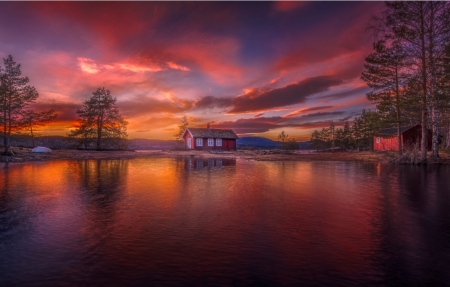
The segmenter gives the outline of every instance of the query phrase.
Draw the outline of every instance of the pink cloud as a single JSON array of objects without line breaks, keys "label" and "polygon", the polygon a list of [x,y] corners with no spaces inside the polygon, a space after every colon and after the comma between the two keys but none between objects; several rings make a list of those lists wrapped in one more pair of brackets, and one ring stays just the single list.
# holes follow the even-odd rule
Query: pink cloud
[{"label": "pink cloud", "polygon": [[301,115],[312,111],[323,110],[327,110],[333,108],[333,106],[318,106],[314,107],[306,108],[294,111],[283,116],[283,118],[287,118],[289,117]]},{"label": "pink cloud", "polygon": [[185,71],[189,71],[191,70],[187,67],[179,65],[173,62],[167,62],[167,66],[168,64],[169,68],[179,70]]},{"label": "pink cloud", "polygon": [[121,70],[130,71],[138,73],[147,72],[156,72],[164,70],[165,68],[160,66],[156,64],[150,64],[150,63],[146,66],[136,64],[126,63],[116,63],[106,64],[100,65],[102,64],[98,64],[93,60],[88,58],[78,57],[78,65],[83,72],[90,74],[95,74],[103,70]]}]

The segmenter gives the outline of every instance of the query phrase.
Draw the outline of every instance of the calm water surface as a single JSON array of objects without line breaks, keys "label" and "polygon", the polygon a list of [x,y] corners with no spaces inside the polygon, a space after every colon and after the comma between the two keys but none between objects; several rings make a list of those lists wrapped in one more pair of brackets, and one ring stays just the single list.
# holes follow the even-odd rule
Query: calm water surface
[{"label": "calm water surface", "polygon": [[227,160],[198,161],[194,159],[134,159],[126,160],[55,161],[46,163],[12,164],[0,169],[0,286],[209,286],[213,285],[242,286],[450,286],[450,167],[400,167],[375,163],[313,162],[262,162]]}]

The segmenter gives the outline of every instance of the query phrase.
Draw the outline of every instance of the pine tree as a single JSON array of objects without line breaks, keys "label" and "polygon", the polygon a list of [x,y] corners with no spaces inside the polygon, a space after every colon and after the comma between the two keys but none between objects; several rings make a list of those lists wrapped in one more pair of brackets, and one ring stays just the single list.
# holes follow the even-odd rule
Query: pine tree
[{"label": "pine tree", "polygon": [[80,137],[86,140],[94,135],[96,138],[96,149],[99,150],[102,148],[102,140],[107,138],[110,139],[126,139],[127,135],[126,130],[127,123],[120,114],[117,106],[116,105],[116,99],[111,96],[110,91],[103,88],[98,88],[90,99],[84,102],[82,108],[76,111],[80,119],[80,123],[78,129],[72,131],[70,135],[73,136]]},{"label": "pine tree", "polygon": [[174,136],[176,141],[182,143],[183,139],[182,137],[184,132],[188,126],[189,124],[188,120],[186,116],[183,116],[182,120],[181,118],[181,123],[182,124],[178,125],[178,131]]},{"label": "pine tree", "polygon": [[311,141],[312,145],[312,147],[316,149],[318,152],[321,143],[320,132],[316,130],[315,129],[313,133],[312,133],[310,141]]},{"label": "pine tree", "polygon": [[382,23],[386,38],[397,42],[403,47],[407,54],[408,58],[412,60],[413,66],[417,72],[416,78],[420,82],[421,102],[422,115],[421,116],[422,133],[421,148],[421,158],[422,162],[426,162],[427,158],[427,142],[428,134],[427,130],[428,114],[428,103],[431,111],[431,121],[433,132],[432,157],[438,157],[438,146],[439,136],[438,132],[439,110],[438,101],[440,92],[438,84],[439,80],[439,68],[445,57],[445,47],[449,43],[450,31],[450,3],[442,1],[396,1],[394,2],[386,2],[387,9]]},{"label": "pine tree", "polygon": [[343,128],[342,134],[343,140],[343,145],[346,149],[349,148],[352,141],[352,131],[349,122],[345,122],[345,124]]},{"label": "pine tree", "polygon": [[285,133],[284,130],[278,135],[278,139],[283,145],[288,139],[288,134]]},{"label": "pine tree", "polygon": [[406,69],[408,64],[406,60],[406,55],[401,46],[394,44],[390,47],[386,47],[386,41],[382,40],[374,44],[374,52],[365,59],[366,63],[364,65],[365,69],[361,77],[373,90],[367,94],[367,98],[372,102],[377,104],[377,108],[380,112],[384,112],[387,116],[386,118],[390,118],[390,114],[395,113],[395,122],[397,127],[398,147],[398,151],[401,156],[402,148],[400,128],[401,126],[401,111],[403,108],[400,95],[400,91],[408,75]]},{"label": "pine tree", "polygon": [[28,77],[21,77],[21,73],[20,64],[17,64],[10,54],[6,59],[3,59],[4,63],[4,68],[0,68],[0,121],[2,128],[2,133],[4,140],[4,154],[9,156],[10,139],[11,133],[21,128],[22,121],[21,120],[21,115],[26,106],[36,100],[38,96],[36,89],[32,86],[28,85],[29,81]]}]

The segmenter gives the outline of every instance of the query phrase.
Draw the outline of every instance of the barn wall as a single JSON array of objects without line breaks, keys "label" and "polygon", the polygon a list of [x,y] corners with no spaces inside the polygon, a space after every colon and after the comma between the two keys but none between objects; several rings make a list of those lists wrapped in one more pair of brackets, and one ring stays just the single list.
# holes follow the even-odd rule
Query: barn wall
[{"label": "barn wall", "polygon": [[216,139],[214,139],[214,146],[208,146],[208,138],[203,138],[203,146],[197,146],[197,138],[195,138],[194,140],[193,138],[194,145],[194,149],[197,150],[236,150],[236,140],[234,139],[222,139],[222,146],[216,146]]},{"label": "barn wall", "polygon": [[226,140],[226,145],[222,144],[227,147],[225,148],[228,150],[236,150],[236,139],[226,139],[225,142]]},{"label": "barn wall", "polygon": [[[408,130],[403,133],[404,137],[404,147],[408,146],[415,145],[415,143],[419,143],[417,145],[420,150],[421,148],[421,142],[422,136],[421,129],[420,125],[412,129]],[[429,151],[431,150],[432,144],[432,131],[428,130],[427,149]]]},{"label": "barn wall", "polygon": [[[401,136],[403,150],[409,146],[413,146],[417,143],[418,148],[421,149],[421,129],[420,124],[408,130],[403,132]],[[380,143],[376,143],[376,136],[373,138],[374,150],[379,151],[387,150],[394,151],[398,151],[398,139],[396,134],[391,137],[386,138],[380,137]],[[427,149],[431,151],[432,136],[432,132],[428,129],[428,138],[427,143],[428,141]]]},{"label": "barn wall", "polygon": [[380,143],[376,143],[376,137],[373,138],[374,150],[377,151],[387,151],[385,150],[393,151],[397,151],[398,149],[398,138],[396,134],[395,136],[387,138],[385,137],[380,137]]}]

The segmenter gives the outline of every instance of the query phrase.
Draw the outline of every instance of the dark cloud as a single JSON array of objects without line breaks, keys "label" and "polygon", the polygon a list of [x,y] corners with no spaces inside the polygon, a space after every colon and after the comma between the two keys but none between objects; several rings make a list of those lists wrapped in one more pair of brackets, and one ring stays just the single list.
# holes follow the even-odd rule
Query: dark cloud
[{"label": "dark cloud", "polygon": [[256,89],[246,94],[237,97],[232,100],[232,108],[227,112],[232,113],[241,113],[255,111],[266,110],[291,105],[304,102],[307,97],[327,90],[331,87],[341,84],[342,80],[336,78],[331,76],[319,76],[317,77],[307,78],[295,84],[292,84],[282,88],[274,89],[270,91],[261,93],[260,91]]},{"label": "dark cloud", "polygon": [[335,126],[342,126],[346,123],[343,121],[339,121],[341,120],[336,121],[334,120],[332,121],[328,120],[325,120],[321,121],[317,121],[309,122],[305,122],[294,127],[295,128],[317,128],[315,129],[325,128],[329,127],[332,122]]},{"label": "dark cloud", "polygon": [[370,91],[370,90],[371,89],[366,86],[362,86],[364,87],[359,87],[354,89],[338,93],[336,93],[328,95],[324,95],[316,97],[316,99],[336,100],[337,100],[353,96],[358,95],[364,95]]},{"label": "dark cloud", "polygon": [[331,76],[319,76],[317,77],[307,78],[295,84],[292,84],[281,88],[263,91],[257,88],[234,98],[221,98],[210,96],[204,97],[195,103],[195,108],[202,109],[220,107],[232,107],[228,112],[231,113],[241,113],[273,109],[303,102],[310,96],[327,90],[331,87],[341,84],[342,80],[336,78]]},{"label": "dark cloud", "polygon": [[76,114],[76,110],[80,108],[82,106],[74,103],[48,102],[38,102],[29,106],[29,108],[37,112],[47,111],[48,110],[52,109],[56,111],[57,117],[54,121],[72,121],[77,119],[78,115]]},{"label": "dark cloud", "polygon": [[344,111],[334,111],[332,112],[321,112],[313,113],[305,115],[302,115],[298,117],[295,118],[299,119],[311,118],[322,117],[326,117],[330,116],[341,115],[345,113]]},{"label": "dark cloud", "polygon": [[318,106],[314,107],[298,110],[290,113],[282,117],[288,118],[286,117],[291,117],[303,114],[314,111],[321,110],[329,109],[335,107],[333,106]]},{"label": "dark cloud", "polygon": [[339,121],[344,122],[348,121],[354,117],[354,115],[350,115],[348,116],[338,120]]},{"label": "dark cloud", "polygon": [[333,106],[315,106],[317,107],[313,107],[302,110],[302,112],[310,112],[320,110],[333,108]]},{"label": "dark cloud", "polygon": [[235,121],[226,121],[213,124],[214,128],[233,129],[236,133],[240,134],[247,133],[259,133],[268,131],[271,129],[279,128],[285,120],[281,117],[258,117],[260,118],[243,119],[239,119]]},{"label": "dark cloud", "polygon": [[201,109],[218,107],[219,108],[224,107],[228,107],[231,105],[232,99],[228,98],[219,98],[211,96],[207,96],[200,99],[200,100],[195,103],[195,108]]},{"label": "dark cloud", "polygon": [[[266,132],[273,129],[291,127],[295,128],[298,127],[325,126],[329,126],[331,120],[311,121],[312,118],[330,117],[344,114],[346,112],[340,111],[335,111],[333,112],[324,112],[286,118],[278,116],[272,117],[262,117],[243,119],[239,119],[235,121],[231,121],[217,122],[213,124],[214,128],[232,129],[239,134],[250,133],[259,133]],[[340,118],[339,120],[333,121],[338,125],[342,124],[346,121]]]}]

